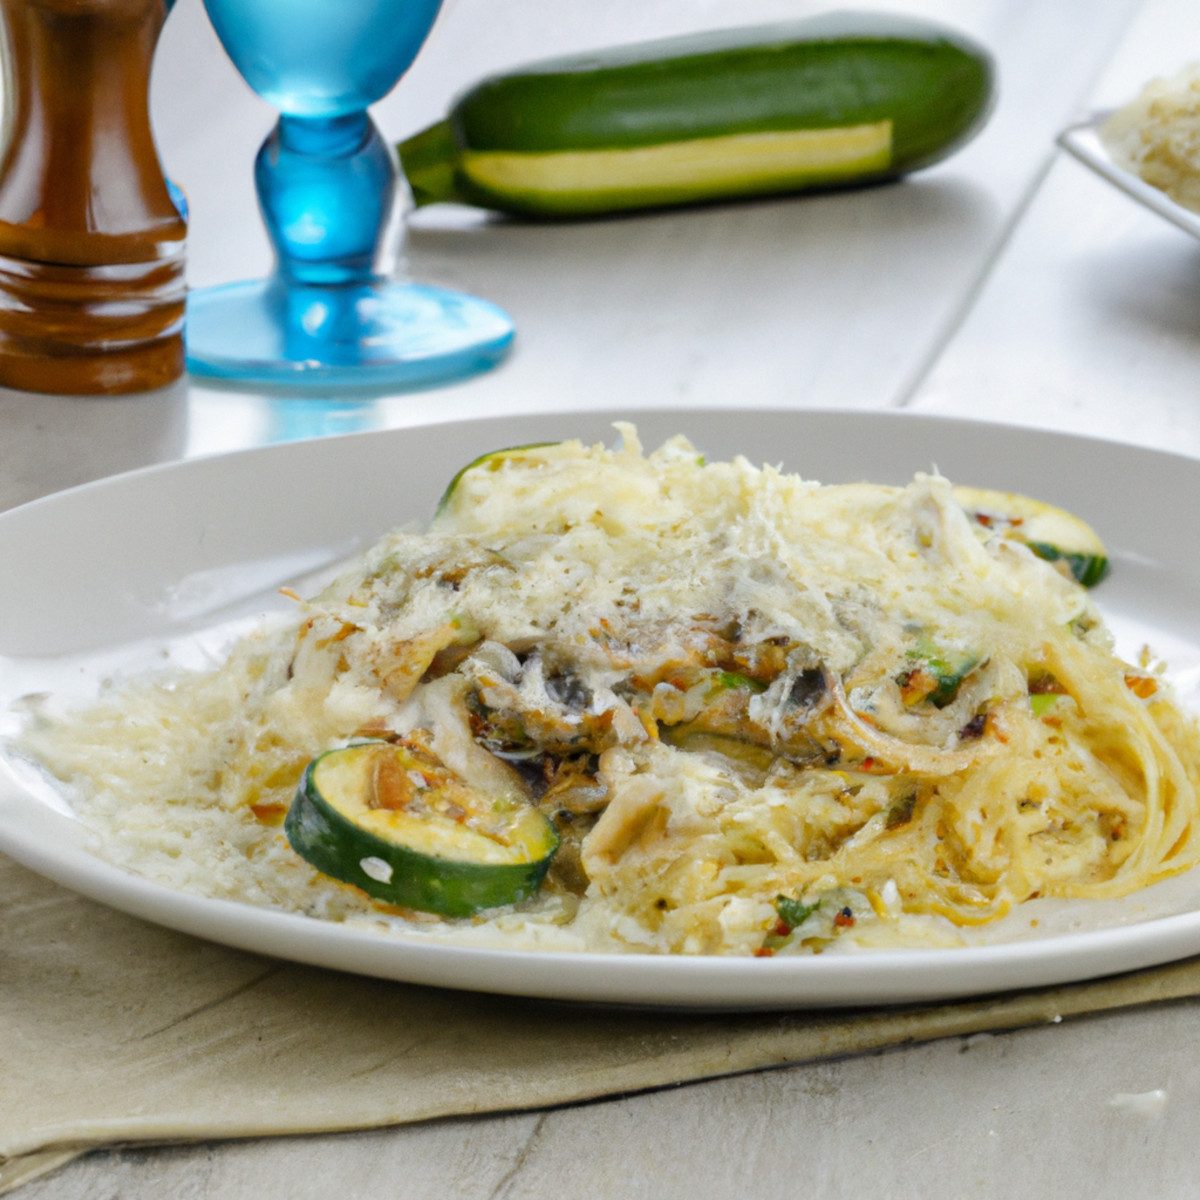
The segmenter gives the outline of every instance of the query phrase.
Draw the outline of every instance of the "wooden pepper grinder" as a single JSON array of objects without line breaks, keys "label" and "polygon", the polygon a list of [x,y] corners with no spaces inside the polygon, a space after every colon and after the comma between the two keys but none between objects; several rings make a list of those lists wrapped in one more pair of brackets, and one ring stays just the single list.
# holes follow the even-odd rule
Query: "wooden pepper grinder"
[{"label": "wooden pepper grinder", "polygon": [[184,264],[186,225],[171,196],[153,143],[147,93],[153,54],[171,0],[0,0],[5,103],[0,141],[0,385],[41,392],[83,394],[136,392],[164,386],[183,372]]}]

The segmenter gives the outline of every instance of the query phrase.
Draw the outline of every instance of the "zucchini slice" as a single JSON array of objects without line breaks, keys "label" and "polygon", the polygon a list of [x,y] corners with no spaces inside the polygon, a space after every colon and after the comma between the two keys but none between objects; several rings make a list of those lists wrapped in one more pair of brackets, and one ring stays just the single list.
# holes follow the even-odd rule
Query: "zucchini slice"
[{"label": "zucchini slice", "polygon": [[461,468],[453,477],[440,498],[435,509],[435,517],[442,515],[449,506],[453,496],[462,478],[470,471],[477,469],[498,470],[505,462],[535,457],[528,452],[561,444],[552,442],[535,443],[491,451],[477,457]]},{"label": "zucchini slice", "polygon": [[953,494],[956,500],[976,522],[1002,536],[1022,543],[1041,558],[1053,562],[1062,562],[1076,581],[1086,587],[1094,586],[1107,575],[1109,568],[1108,552],[1103,542],[1089,525],[1068,511],[1023,495],[966,487],[956,487]]},{"label": "zucchini slice", "polygon": [[421,745],[411,742],[370,742],[328,751],[309,763],[284,824],[291,847],[318,870],[392,904],[451,917],[467,917],[479,911],[520,902],[537,892],[559,843],[553,824],[538,810],[509,800],[494,800],[470,788]]},{"label": "zucchini slice", "polygon": [[940,24],[877,14],[833,13],[797,21],[727,30],[610,48],[536,64],[485,79],[458,99],[446,119],[402,142],[398,152],[418,205],[452,200],[534,217],[577,217],[633,209],[857,184],[891,178],[940,160],[975,134],[991,110],[994,70],[985,49]]}]

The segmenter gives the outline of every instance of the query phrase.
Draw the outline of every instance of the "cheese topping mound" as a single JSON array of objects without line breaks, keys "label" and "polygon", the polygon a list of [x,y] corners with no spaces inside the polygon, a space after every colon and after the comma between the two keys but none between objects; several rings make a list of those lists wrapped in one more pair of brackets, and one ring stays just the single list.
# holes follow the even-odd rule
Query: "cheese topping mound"
[{"label": "cheese topping mound", "polygon": [[1136,98],[1112,114],[1100,129],[1101,139],[1113,162],[1162,191],[1173,201],[1194,212],[1200,212],[1200,64],[1192,63],[1171,77],[1151,80]]},{"label": "cheese topping mound", "polygon": [[[906,487],[820,485],[742,460],[709,463],[681,436],[646,456],[632,427],[616,450],[571,442],[495,452],[458,474],[427,533],[394,532],[279,628],[243,640],[215,672],[130,682],[81,712],[29,725],[25,744],[78,792],[80,811],[107,857],[178,887],[350,921],[510,946],[695,954],[794,954],[857,946],[958,943],[962,931],[1035,896],[1117,897],[1196,863],[1200,735],[1154,672],[1118,661],[1090,597],[1066,569],[959,504],[945,478],[920,474]],[[535,806],[553,823],[559,844],[536,896],[458,920],[397,908],[313,869],[289,847],[281,823],[308,763],[327,749],[365,739],[406,747],[405,768],[372,803],[423,818],[436,774],[441,820],[475,821],[453,788],[505,810]],[[391,880],[391,863],[358,853],[372,879]]]}]

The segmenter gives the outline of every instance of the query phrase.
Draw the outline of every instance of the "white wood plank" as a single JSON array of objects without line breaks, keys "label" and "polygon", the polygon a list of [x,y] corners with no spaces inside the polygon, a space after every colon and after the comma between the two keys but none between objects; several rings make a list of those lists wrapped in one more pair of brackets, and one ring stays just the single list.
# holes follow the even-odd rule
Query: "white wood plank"
[{"label": "white wood plank", "polygon": [[[1137,5],[1137,0],[1072,0],[1036,5],[990,0],[963,7],[944,0],[884,0],[873,7],[942,19],[991,46],[999,63],[1000,101],[986,131],[962,153],[900,185],[846,193],[552,226],[493,220],[442,207],[418,214],[406,249],[413,276],[474,291],[506,306],[518,323],[518,348],[500,371],[455,387],[340,413],[338,428],[567,407],[737,404],[872,407],[896,404],[957,321],[1052,151],[1051,136],[1072,113]],[[190,278],[204,284],[262,272],[270,260],[250,191],[250,162],[272,115],[233,75],[192,0],[183,0],[168,24],[156,76],[155,109],[166,166],[192,197]],[[480,75],[531,57],[696,28],[800,15],[831,6],[814,0],[661,0],[655,6],[624,0],[603,5],[532,0],[500,9],[481,0],[458,0],[407,78],[377,110],[377,119],[397,139],[440,115],[457,91]],[[244,401],[195,389],[188,454],[227,448],[245,439]]]},{"label": "white wood plank", "polygon": [[[942,19],[992,46],[1000,63],[1000,102],[985,133],[950,161],[894,187],[556,226],[527,225],[443,207],[419,215],[407,249],[413,276],[476,291],[505,305],[518,321],[518,348],[500,371],[439,391],[378,400],[343,399],[330,407],[183,384],[155,396],[91,402],[61,401],[0,391],[0,505],[8,506],[61,487],[147,462],[236,448],[274,439],[510,411],[657,405],[887,406],[900,402],[960,317],[1050,153],[1050,136],[1071,114],[1139,0],[1058,0],[1054,5],[985,0],[968,7],[941,0],[882,0],[877,7]],[[261,273],[271,262],[251,186],[251,161],[275,114],[243,84],[227,62],[197,0],[180,0],[167,24],[155,63],[153,111],[165,168],[187,189],[192,205],[188,277],[200,285]],[[479,74],[531,57],[597,44],[817,11],[826,4],[791,0],[616,0],[599,8],[582,0],[524,0],[500,10],[482,0],[457,0],[408,78],[377,110],[388,136],[401,137],[441,113],[454,94]]]},{"label": "white wood plank", "polygon": [[[1084,432],[1197,454],[1200,448],[1200,243],[1140,206],[1064,154],[1055,165],[989,279],[976,307],[913,398],[913,407],[926,411],[996,416],[1031,425]],[[1173,72],[1200,51],[1194,6],[1185,0],[1150,0],[1082,109],[1113,106],[1131,98],[1150,77]]]},{"label": "white wood plank", "polygon": [[[508,369],[439,398],[439,412],[605,405],[756,403],[787,406],[875,407],[895,403],[949,325],[955,321],[1052,151],[1051,136],[1072,111],[1136,6],[1131,3],[1024,5],[996,1],[971,6],[894,0],[874,7],[932,17],[958,27],[992,47],[998,62],[1000,99],[991,122],[974,143],[947,162],[896,187],[548,229],[498,223],[477,232],[473,251],[461,234],[418,228],[409,240],[412,271],[477,289],[509,308],[519,324],[520,349]],[[654,5],[659,32],[721,14],[726,21],[814,11],[825,5],[759,2],[753,5]],[[453,33],[480,19],[479,10],[462,0],[426,65],[452,77]],[[630,5],[608,5],[604,29],[592,17],[589,34],[599,42],[627,37],[636,24],[622,20]],[[564,46],[580,44],[581,34],[574,26],[560,34]]]}]

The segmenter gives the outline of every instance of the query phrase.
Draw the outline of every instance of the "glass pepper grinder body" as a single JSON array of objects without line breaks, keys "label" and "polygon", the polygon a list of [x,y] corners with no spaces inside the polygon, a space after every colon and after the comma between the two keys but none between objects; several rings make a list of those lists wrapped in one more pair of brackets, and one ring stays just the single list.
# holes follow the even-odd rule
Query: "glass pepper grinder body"
[{"label": "glass pepper grinder body", "polygon": [[0,0],[0,31],[5,91],[0,146],[0,384],[28,390],[72,394],[137,392],[164,386],[182,373],[186,225],[162,173],[150,126],[148,92],[153,53],[169,6],[168,0]]}]

